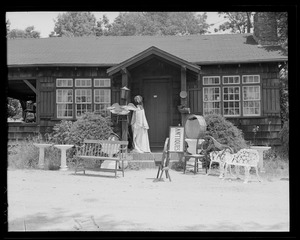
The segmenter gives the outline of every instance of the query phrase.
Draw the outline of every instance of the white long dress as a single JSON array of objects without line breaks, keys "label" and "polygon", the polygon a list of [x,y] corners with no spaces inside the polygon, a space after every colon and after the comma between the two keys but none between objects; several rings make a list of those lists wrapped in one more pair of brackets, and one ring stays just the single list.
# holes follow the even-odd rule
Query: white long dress
[{"label": "white long dress", "polygon": [[144,109],[139,105],[138,105],[132,116],[131,124],[133,135],[134,152],[135,151],[140,153],[147,152],[151,152],[149,144],[148,131],[149,128]]}]

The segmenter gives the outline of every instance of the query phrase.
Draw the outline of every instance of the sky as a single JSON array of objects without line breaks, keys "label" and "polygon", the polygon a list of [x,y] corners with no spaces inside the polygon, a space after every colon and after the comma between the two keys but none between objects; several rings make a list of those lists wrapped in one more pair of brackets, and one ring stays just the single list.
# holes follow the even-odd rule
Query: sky
[{"label": "sky", "polygon": [[[34,26],[34,30],[40,32],[40,38],[47,38],[52,31],[54,31],[54,20],[57,19],[58,14],[63,12],[54,12],[47,11],[49,12],[6,12],[6,19],[10,19],[9,20],[11,24],[9,29],[19,29],[23,30],[30,26]],[[207,12],[207,24],[216,24],[209,29],[210,32],[215,34],[213,29],[216,28],[226,20],[222,17],[218,16],[217,12]],[[95,16],[98,21],[105,14],[109,19],[111,24],[117,16],[118,16],[119,12],[92,12]],[[204,12],[200,12],[201,14]]]}]

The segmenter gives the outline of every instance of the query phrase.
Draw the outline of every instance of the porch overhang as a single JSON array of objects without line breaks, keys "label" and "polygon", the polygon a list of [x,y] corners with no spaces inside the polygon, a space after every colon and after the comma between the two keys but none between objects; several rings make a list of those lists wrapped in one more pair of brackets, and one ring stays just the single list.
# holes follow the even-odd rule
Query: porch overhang
[{"label": "porch overhang", "polygon": [[197,73],[197,74],[200,73],[200,67],[185,60],[175,56],[156,47],[153,46],[149,48],[130,58],[122,62],[117,65],[107,69],[107,72],[109,76],[113,75],[123,69],[125,69],[130,66],[152,55],[160,57],[168,61]]}]

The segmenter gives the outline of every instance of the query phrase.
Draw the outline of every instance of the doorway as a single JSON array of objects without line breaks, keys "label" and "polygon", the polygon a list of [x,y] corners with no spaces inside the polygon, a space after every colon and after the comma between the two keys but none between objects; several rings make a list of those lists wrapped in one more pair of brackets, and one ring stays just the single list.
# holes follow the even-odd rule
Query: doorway
[{"label": "doorway", "polygon": [[171,121],[171,98],[172,90],[170,82],[170,79],[166,78],[162,79],[145,79],[143,83],[143,92],[145,113],[149,126],[148,132],[150,145],[152,151],[161,150],[163,147],[165,139],[169,136],[169,128]]}]

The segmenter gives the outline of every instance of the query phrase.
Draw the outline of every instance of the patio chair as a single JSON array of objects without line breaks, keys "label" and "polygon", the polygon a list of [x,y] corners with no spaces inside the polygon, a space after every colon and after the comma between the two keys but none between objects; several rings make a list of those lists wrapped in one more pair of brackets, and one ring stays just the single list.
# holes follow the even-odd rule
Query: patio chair
[{"label": "patio chair", "polygon": [[[158,165],[158,170],[156,179],[161,180],[164,171],[166,175],[166,178],[169,178],[169,181],[171,181],[171,178],[169,172],[170,157],[169,152],[169,138],[166,138],[164,145],[164,147],[162,155],[162,160],[160,162],[156,162],[156,165]],[[159,176],[160,173],[160,178]]]},{"label": "patio chair", "polygon": [[[185,175],[187,167],[193,167],[194,171],[193,171],[195,175],[199,170],[199,164],[206,163],[205,155],[201,154],[202,148],[202,142],[205,140],[203,139],[185,139],[186,145],[183,158],[184,160],[184,168],[183,172]],[[189,161],[192,157],[194,159],[194,163],[190,162]],[[207,174],[207,164],[205,164],[205,169]]]},{"label": "patio chair", "polygon": [[210,160],[209,169],[207,173],[208,176],[211,172],[211,168],[213,163],[218,163],[220,167],[221,168],[225,168],[225,162],[223,162],[223,158],[222,158],[225,154],[226,151],[228,151],[232,154],[234,153],[233,149],[229,146],[225,144],[222,144],[216,140],[216,139],[211,136],[205,136],[208,138],[212,140],[214,147],[214,151],[210,152],[212,153],[209,155],[214,157],[210,157]]}]

